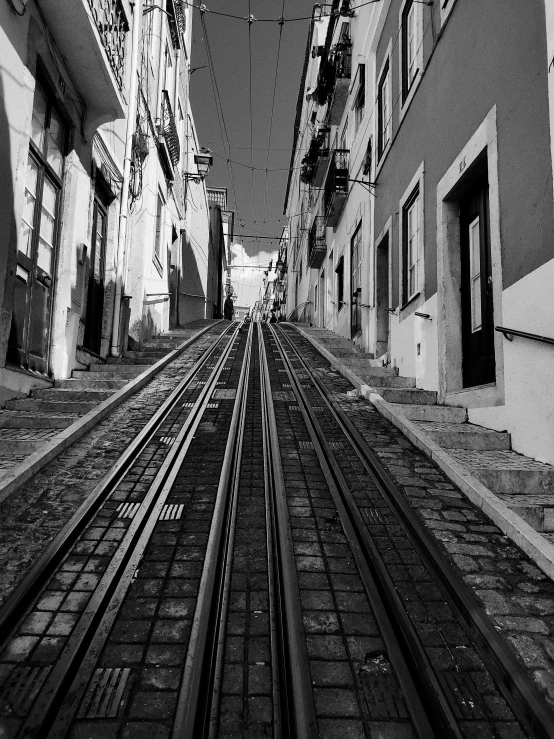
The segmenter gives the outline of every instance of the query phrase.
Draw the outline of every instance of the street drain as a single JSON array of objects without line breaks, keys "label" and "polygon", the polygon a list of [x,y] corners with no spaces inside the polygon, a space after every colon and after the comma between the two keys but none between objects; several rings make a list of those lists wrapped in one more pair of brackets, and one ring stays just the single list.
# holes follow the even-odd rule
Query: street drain
[{"label": "street drain", "polygon": [[169,436],[165,436],[160,439],[160,440],[162,444],[165,444],[171,446],[175,442],[176,438],[176,437]]},{"label": "street drain", "polygon": [[184,504],[169,504],[163,506],[159,516],[159,520],[177,520],[181,519],[184,508]]},{"label": "street drain", "polygon": [[299,448],[305,450],[313,450],[314,448],[314,444],[310,441],[300,441],[299,444]]},{"label": "street drain", "polygon": [[290,407],[289,405],[289,410],[292,411],[299,411],[299,406],[295,405],[291,405]]},{"label": "street drain", "polygon": [[367,508],[365,507],[360,509],[362,516],[365,522],[370,525],[385,525],[386,521],[382,514],[380,510],[376,508]]},{"label": "street drain", "polygon": [[7,703],[15,715],[21,716],[25,716],[45,681],[50,671],[51,667],[29,667],[16,667],[11,674],[0,692],[0,702]]},{"label": "street drain", "polygon": [[332,450],[338,451],[344,449],[344,444],[341,442],[329,442],[329,446],[330,446]]},{"label": "street drain", "polygon": [[116,509],[118,513],[118,518],[133,519],[140,506],[140,503],[121,503]]},{"label": "street drain", "polygon": [[186,402],[188,403],[183,403],[182,407],[185,408],[194,408],[194,406],[195,404],[191,402]]},{"label": "street drain", "polygon": [[102,668],[95,670],[94,675],[78,713],[78,718],[116,718],[121,700],[130,672],[130,668],[119,668]]}]

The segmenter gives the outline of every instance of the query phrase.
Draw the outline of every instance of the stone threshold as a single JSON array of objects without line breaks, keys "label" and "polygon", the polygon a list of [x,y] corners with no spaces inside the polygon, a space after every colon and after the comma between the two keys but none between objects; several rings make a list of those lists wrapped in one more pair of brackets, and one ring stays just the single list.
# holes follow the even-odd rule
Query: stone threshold
[{"label": "stone threshold", "polygon": [[378,389],[369,386],[313,337],[296,324],[292,324],[296,330],[314,346],[331,364],[341,374],[386,418],[390,421],[418,448],[426,453],[440,468],[451,481],[478,507],[488,516],[495,525],[532,559],[547,576],[554,580],[554,536],[545,536],[538,532],[509,507],[505,502],[482,483],[451,455],[448,450],[441,447],[417,424],[406,417],[398,404],[388,402],[379,394]]},{"label": "stone threshold", "polygon": [[0,503],[7,499],[38,472],[101,421],[132,395],[142,388],[161,371],[203,335],[220,322],[212,322],[179,345],[176,349],[161,358],[154,365],[145,365],[145,371],[139,375],[83,416],[51,438],[46,440],[39,450],[31,454],[11,468],[0,470]]}]

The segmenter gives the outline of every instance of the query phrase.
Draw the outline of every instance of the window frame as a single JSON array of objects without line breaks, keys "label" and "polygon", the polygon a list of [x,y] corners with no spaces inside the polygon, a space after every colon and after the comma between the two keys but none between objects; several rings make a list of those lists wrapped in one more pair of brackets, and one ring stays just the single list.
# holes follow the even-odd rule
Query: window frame
[{"label": "window frame", "polygon": [[[163,276],[163,265],[162,261],[163,249],[163,238],[165,227],[165,210],[166,202],[161,191],[159,189],[156,196],[156,216],[154,222],[153,262],[160,276]],[[161,203],[161,208],[159,207]]]},{"label": "window frame", "polygon": [[361,126],[365,114],[366,92],[366,86],[365,63],[359,63],[357,72],[358,84],[354,100],[354,137],[356,136]]},{"label": "window frame", "polygon": [[[423,4],[415,0],[404,0],[399,11],[400,40],[399,47],[400,91],[400,122],[407,110],[422,78],[424,65],[423,60]],[[414,21],[415,51],[414,63],[415,71],[411,80],[409,76],[407,46],[407,20],[413,10]]]},{"label": "window frame", "polygon": [[[400,243],[399,254],[400,294],[399,299],[401,315],[401,319],[421,305],[425,299],[425,234],[424,183],[424,162],[422,162],[399,201],[399,239]],[[409,290],[408,255],[408,238],[409,220],[408,215],[415,204],[417,211],[418,226],[417,231],[417,257],[414,261],[416,271],[415,284],[412,290]]]},{"label": "window frame", "polygon": [[[377,151],[377,163],[383,161],[391,145],[392,139],[392,71],[391,66],[390,43],[389,50],[385,57],[377,79]],[[383,103],[386,103],[388,117],[386,123],[384,120],[384,107]],[[385,133],[389,136],[385,139]]]}]

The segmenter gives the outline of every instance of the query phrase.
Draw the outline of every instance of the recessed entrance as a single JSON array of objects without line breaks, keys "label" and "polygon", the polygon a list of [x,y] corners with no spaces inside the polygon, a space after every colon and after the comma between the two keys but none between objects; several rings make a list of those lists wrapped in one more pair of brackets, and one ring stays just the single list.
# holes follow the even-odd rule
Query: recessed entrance
[{"label": "recessed entrance", "polygon": [[389,261],[389,235],[388,232],[376,247],[376,280],[375,293],[376,323],[376,335],[375,356],[380,357],[389,351],[390,345],[390,315],[389,310],[390,306]]}]

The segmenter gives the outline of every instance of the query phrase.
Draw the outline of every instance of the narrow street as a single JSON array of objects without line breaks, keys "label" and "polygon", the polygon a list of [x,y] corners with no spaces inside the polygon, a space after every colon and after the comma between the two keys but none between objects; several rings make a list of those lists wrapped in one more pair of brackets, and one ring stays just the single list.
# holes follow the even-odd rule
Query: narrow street
[{"label": "narrow street", "polygon": [[540,681],[554,661],[554,583],[451,483],[441,470],[353,388],[293,325],[206,321],[181,353],[145,385],[1,505],[3,596],[0,611],[0,738],[63,737],[78,739],[226,737],[310,737],[388,739],[474,738],[511,739],[554,736],[553,686]]}]

